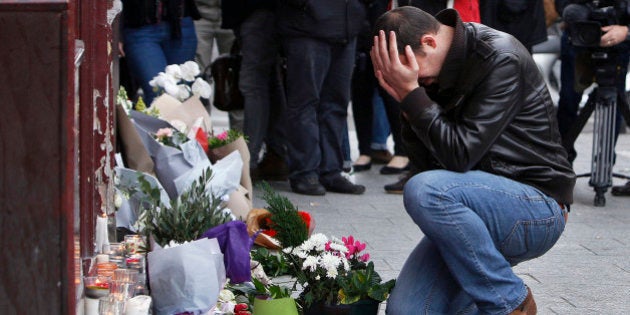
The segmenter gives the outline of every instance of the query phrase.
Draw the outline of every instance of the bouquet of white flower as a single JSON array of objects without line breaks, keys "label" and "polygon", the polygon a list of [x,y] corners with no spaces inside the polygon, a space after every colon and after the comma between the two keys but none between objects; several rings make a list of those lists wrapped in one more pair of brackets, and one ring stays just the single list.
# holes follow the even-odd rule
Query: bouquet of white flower
[{"label": "bouquet of white flower", "polygon": [[326,304],[337,304],[337,296],[340,286],[337,278],[345,276],[350,269],[350,264],[346,256],[348,249],[342,241],[336,238],[329,239],[326,235],[318,233],[313,235],[307,240],[299,246],[284,248],[283,252],[289,263],[289,274],[295,277],[297,282],[304,288],[300,296],[304,303],[305,308],[309,308],[314,302],[323,302]]},{"label": "bouquet of white flower", "polygon": [[177,65],[178,64],[168,65],[164,72],[160,72],[157,76],[152,79],[149,83],[158,94],[165,93],[170,95],[183,102],[195,94],[205,99],[210,99],[212,91],[210,84],[200,77],[201,72],[197,63],[193,61],[188,61],[183,64]]}]

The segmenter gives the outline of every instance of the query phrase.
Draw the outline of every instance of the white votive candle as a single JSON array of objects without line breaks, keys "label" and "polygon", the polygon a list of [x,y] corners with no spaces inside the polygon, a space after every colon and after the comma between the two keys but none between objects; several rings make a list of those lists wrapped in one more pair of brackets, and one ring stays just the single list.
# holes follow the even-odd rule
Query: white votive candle
[{"label": "white votive candle", "polygon": [[96,264],[103,263],[109,262],[109,255],[107,254],[97,254],[96,257]]}]

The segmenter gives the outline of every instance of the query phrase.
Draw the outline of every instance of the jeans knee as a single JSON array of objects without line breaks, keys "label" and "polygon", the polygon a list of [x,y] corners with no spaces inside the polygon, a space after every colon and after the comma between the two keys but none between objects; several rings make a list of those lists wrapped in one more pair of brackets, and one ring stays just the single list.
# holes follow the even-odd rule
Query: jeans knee
[{"label": "jeans knee", "polygon": [[412,177],[405,185],[403,194],[403,198],[405,205],[416,205],[427,202],[436,198],[439,192],[440,182],[444,178],[443,171],[425,171],[427,172],[422,172]]}]

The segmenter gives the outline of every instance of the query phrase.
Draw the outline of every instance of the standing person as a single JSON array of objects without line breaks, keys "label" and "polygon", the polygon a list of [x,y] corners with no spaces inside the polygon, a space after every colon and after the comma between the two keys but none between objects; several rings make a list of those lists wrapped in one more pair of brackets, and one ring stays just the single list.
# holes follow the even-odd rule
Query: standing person
[{"label": "standing person", "polygon": [[358,143],[359,156],[352,166],[355,172],[369,170],[373,163],[388,164],[392,157],[387,147],[387,140],[390,130],[383,101],[378,92],[378,84],[375,78],[369,54],[372,44],[372,29],[374,21],[386,11],[387,1],[376,0],[368,8],[368,13],[357,39],[355,64],[353,73],[351,89],[353,115]]},{"label": "standing person", "polygon": [[200,15],[194,0],[123,0],[122,50],[127,61],[131,76],[138,81],[143,92],[145,102],[149,107],[156,95],[149,83],[158,73],[164,71],[167,65],[174,64],[182,64],[187,61],[194,60],[197,46],[197,39],[193,19],[199,19]]},{"label": "standing person", "polygon": [[343,164],[343,135],[350,95],[350,86],[355,57],[356,37],[365,18],[365,8],[362,0],[321,0],[315,1],[293,0],[284,0],[280,2],[278,13],[278,25],[287,62],[286,87],[287,98],[286,123],[290,174],[289,178],[292,191],[307,195],[324,195],[327,191],[351,194],[362,194],[365,190],[365,186],[354,184],[341,175]]},{"label": "standing person", "polygon": [[[252,157],[250,161],[250,173],[253,180],[286,180],[288,175],[288,168],[286,160],[286,137],[284,133],[284,116],[285,98],[280,76],[280,41],[276,28],[276,1],[262,0],[232,0],[222,2],[224,21],[224,27],[232,28],[240,42],[242,59],[240,73],[239,88],[244,98],[244,119],[243,130],[248,139],[248,148]],[[260,157],[264,144],[266,150],[261,161]]]},{"label": "standing person", "polygon": [[401,7],[385,14],[376,23],[375,43],[371,54],[379,84],[401,104],[403,135],[412,163],[420,170],[404,187],[404,203],[406,210],[425,235],[404,264],[387,304],[387,314],[417,314],[419,309],[428,314],[482,313],[495,314],[536,314],[536,305],[531,291],[510,267],[521,262],[541,256],[555,244],[564,229],[576,179],[560,141],[552,100],[543,79],[527,49],[511,35],[474,23],[463,23],[455,10],[447,9],[434,16],[413,7]]},{"label": "standing person", "polygon": [[[590,58],[591,51],[585,48],[577,47],[571,44],[569,36],[571,23],[588,20],[589,9],[581,1],[569,0],[555,0],[556,11],[564,18],[564,28],[561,40],[561,70],[560,77],[561,81],[557,114],[561,136],[566,137],[577,120],[583,92],[593,83]],[[625,95],[626,77],[630,55],[630,44],[625,41],[629,35],[628,14],[624,14],[620,17],[618,25],[603,26],[600,46],[610,52],[609,56],[615,56],[615,71],[615,82],[618,91]],[[616,142],[623,119],[618,107],[616,118],[614,134]],[[577,152],[571,143],[571,148],[567,148],[571,163],[577,156]],[[622,4],[618,0],[612,3]]]},{"label": "standing person", "polygon": [[544,0],[479,0],[479,7],[481,23],[498,30],[511,34],[523,44],[531,54],[533,46],[547,40],[547,30],[544,4]]},{"label": "standing person", "polygon": [[195,0],[198,9],[201,17],[199,20],[194,21],[195,28],[198,42],[195,59],[202,71],[208,67],[212,61],[212,54],[216,43],[218,53],[221,54],[229,53],[235,38],[233,30],[221,28],[222,21],[221,16],[222,12],[221,7],[221,0]]}]

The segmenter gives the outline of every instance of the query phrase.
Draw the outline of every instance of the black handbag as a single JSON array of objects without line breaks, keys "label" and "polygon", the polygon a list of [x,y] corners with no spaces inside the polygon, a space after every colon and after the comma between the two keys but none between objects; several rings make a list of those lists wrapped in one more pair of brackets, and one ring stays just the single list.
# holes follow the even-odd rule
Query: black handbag
[{"label": "black handbag", "polygon": [[241,110],[244,106],[244,100],[239,88],[239,76],[242,57],[240,53],[240,44],[235,40],[229,53],[218,56],[210,65],[210,72],[214,86],[214,96],[213,105],[218,109],[224,111]]}]

